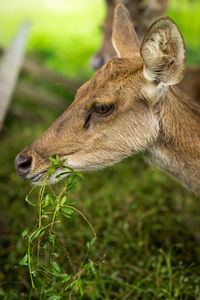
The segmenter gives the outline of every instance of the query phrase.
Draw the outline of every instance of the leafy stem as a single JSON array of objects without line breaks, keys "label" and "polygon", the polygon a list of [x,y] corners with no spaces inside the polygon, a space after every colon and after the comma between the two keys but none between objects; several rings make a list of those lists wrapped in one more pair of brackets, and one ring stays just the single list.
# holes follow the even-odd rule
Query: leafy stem
[{"label": "leafy stem", "polygon": [[[81,296],[83,293],[83,288],[81,282],[81,277],[83,273],[88,272],[88,268],[93,268],[92,264],[85,265],[88,256],[89,250],[96,238],[96,234],[94,228],[91,223],[83,213],[73,205],[77,203],[68,200],[68,192],[76,189],[77,182],[77,178],[83,178],[83,175],[64,165],[65,161],[61,161],[58,155],[54,157],[50,157],[51,164],[46,173],[41,179],[43,183],[39,190],[37,203],[30,198],[36,186],[32,187],[26,198],[27,203],[33,207],[37,207],[38,215],[38,220],[32,231],[27,229],[23,230],[22,237],[28,239],[27,251],[25,255],[20,261],[20,265],[27,266],[29,271],[31,286],[29,297],[31,299],[33,293],[39,299],[43,299],[43,295],[48,296],[57,295],[58,290],[65,294],[67,290],[70,290],[70,296],[74,290],[77,294],[77,287]],[[62,216],[70,220],[74,212],[78,213],[87,223],[91,229],[94,237],[87,244],[87,250],[84,256],[84,258],[77,271],[74,267],[72,269],[74,274],[71,276],[66,273],[65,270],[66,259],[63,266],[63,257],[68,257],[68,261],[70,261],[70,267],[73,266],[72,261],[67,250],[60,239],[58,229],[55,225],[56,224],[61,222],[60,217]],[[63,184],[60,193],[56,193],[48,181],[51,175],[57,171],[59,168],[59,174],[55,177],[58,178],[64,175],[68,175],[67,180]],[[65,172],[61,172],[63,168]]]},{"label": "leafy stem", "polygon": [[57,204],[55,209],[54,212],[51,224],[51,226],[49,234],[51,234],[53,227],[56,216],[57,213],[60,207],[60,202],[62,198],[63,193],[65,193],[67,188],[66,189],[66,185],[64,188],[58,196],[56,202],[57,200]]}]

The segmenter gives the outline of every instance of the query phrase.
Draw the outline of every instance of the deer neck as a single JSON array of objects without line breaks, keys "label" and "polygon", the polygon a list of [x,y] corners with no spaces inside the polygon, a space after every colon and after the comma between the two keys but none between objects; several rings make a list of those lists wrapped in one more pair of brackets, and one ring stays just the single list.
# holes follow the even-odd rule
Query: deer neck
[{"label": "deer neck", "polygon": [[184,185],[198,195],[200,195],[200,107],[194,103],[188,97],[175,87],[169,89],[164,100],[156,108],[156,113],[158,117],[160,126],[160,132],[158,138],[153,146],[149,148],[146,154],[149,160],[160,168],[169,173]]}]

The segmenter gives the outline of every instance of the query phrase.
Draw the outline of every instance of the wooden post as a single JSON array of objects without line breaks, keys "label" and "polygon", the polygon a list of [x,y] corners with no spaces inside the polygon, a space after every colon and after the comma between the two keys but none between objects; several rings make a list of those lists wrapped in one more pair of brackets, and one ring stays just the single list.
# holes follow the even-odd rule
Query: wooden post
[{"label": "wooden post", "polygon": [[28,33],[30,26],[29,22],[25,22],[21,27],[15,37],[10,46],[4,54],[2,58],[2,62],[0,66],[0,131],[2,128],[4,119],[10,103],[11,97],[15,87],[20,69],[21,68],[24,56],[26,42]]}]

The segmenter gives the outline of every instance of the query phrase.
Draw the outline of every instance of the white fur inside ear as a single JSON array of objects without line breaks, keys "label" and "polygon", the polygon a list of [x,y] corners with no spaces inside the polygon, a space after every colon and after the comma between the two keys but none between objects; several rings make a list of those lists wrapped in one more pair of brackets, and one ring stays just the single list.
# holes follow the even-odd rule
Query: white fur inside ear
[{"label": "white fur inside ear", "polygon": [[114,48],[116,52],[118,57],[120,58],[120,54],[115,43],[113,39],[112,38],[112,42],[113,48]]},{"label": "white fur inside ear", "polygon": [[154,81],[155,79],[155,77],[153,73],[148,69],[144,66],[143,73],[145,78],[149,81]]}]

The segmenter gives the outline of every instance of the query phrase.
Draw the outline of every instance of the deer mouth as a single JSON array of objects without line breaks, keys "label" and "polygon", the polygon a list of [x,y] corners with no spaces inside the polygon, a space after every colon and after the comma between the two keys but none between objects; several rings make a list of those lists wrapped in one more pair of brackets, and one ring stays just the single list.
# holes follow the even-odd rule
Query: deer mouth
[{"label": "deer mouth", "polygon": [[35,176],[30,178],[31,182],[35,183],[39,181],[40,179],[44,179],[45,176],[44,176],[46,172],[47,171],[44,171],[40,173]]}]

